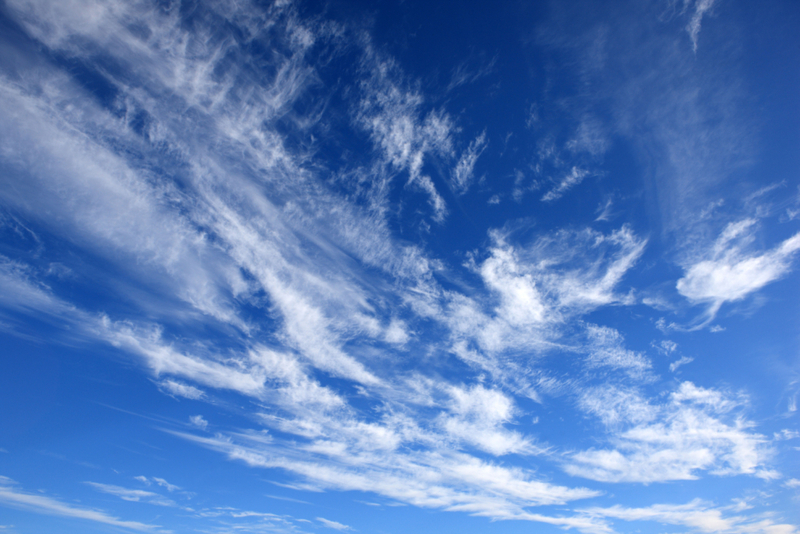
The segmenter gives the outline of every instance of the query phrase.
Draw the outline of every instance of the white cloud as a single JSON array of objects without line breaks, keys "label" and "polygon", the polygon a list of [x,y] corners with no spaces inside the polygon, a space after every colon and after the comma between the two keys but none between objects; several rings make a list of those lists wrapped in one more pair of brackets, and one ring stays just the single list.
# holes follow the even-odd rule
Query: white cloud
[{"label": "white cloud", "polygon": [[750,432],[752,424],[739,415],[729,415],[747,399],[734,397],[717,390],[701,388],[690,382],[684,382],[671,394],[668,402],[658,405],[642,400],[626,392],[604,389],[585,392],[580,404],[587,410],[598,415],[612,429],[611,441],[616,447],[611,449],[592,449],[571,454],[564,468],[570,474],[607,482],[648,482],[697,479],[699,471],[708,471],[716,475],[750,474],[754,476],[770,478],[775,474],[765,468],[765,462],[771,457],[771,450],[765,436]]},{"label": "white cloud", "polygon": [[605,221],[609,221],[613,215],[612,210],[613,203],[613,199],[609,198],[603,203],[599,205],[595,213],[599,214],[595,217],[595,222]]},{"label": "white cloud", "polygon": [[325,527],[333,529],[340,531],[345,531],[352,530],[351,527],[341,523],[320,517],[316,517],[317,521],[321,522]]},{"label": "white cloud", "polygon": [[694,361],[694,358],[688,357],[683,355],[681,358],[669,364],[669,368],[671,372],[675,372],[680,366],[685,365]]},{"label": "white cloud", "polygon": [[530,442],[517,432],[506,430],[502,425],[511,421],[515,412],[513,401],[501,392],[496,390],[489,390],[480,385],[470,388],[450,387],[448,393],[451,398],[449,405],[449,413],[440,415],[440,424],[449,436],[455,437],[494,455],[502,455],[517,452],[524,452],[532,450]]},{"label": "white cloud", "polygon": [[478,158],[486,147],[486,133],[482,132],[477,138],[472,141],[459,160],[453,172],[453,182],[455,191],[462,194],[466,192],[470,186],[473,179],[474,167]]},{"label": "white cloud", "polygon": [[788,238],[772,250],[762,253],[748,253],[746,247],[754,238],[753,229],[756,224],[755,219],[746,219],[728,225],[716,241],[709,257],[698,258],[685,268],[685,275],[677,283],[677,291],[694,303],[703,303],[708,305],[707,318],[703,325],[711,321],[723,303],[741,300],[770,283],[781,278],[789,272],[794,255],[800,248],[800,233]]},{"label": "white cloud", "polygon": [[658,344],[652,342],[652,346],[662,354],[667,356],[677,351],[678,347],[677,343],[670,340],[663,340]]},{"label": "white cloud", "polygon": [[[697,51],[699,33],[701,28],[702,19],[705,14],[712,9],[712,8],[716,0],[695,0],[694,5],[694,13],[692,13],[690,21],[685,29],[689,32],[694,51]],[[688,5],[692,0],[684,0],[685,4]]]},{"label": "white cloud", "polygon": [[614,329],[589,324],[586,329],[589,340],[587,364],[590,368],[600,368],[604,367],[622,370],[632,377],[641,379],[646,378],[652,366],[648,358],[642,354],[624,348],[624,339],[620,333]]},{"label": "white cloud", "polygon": [[589,413],[599,418],[607,427],[618,427],[623,424],[637,424],[648,423],[654,420],[659,412],[658,407],[652,405],[634,389],[622,389],[612,385],[589,387],[581,393],[578,400],[579,406],[584,412]]},{"label": "white cloud", "polygon": [[774,433],[774,438],[777,442],[777,440],[788,440],[800,438],[800,432],[788,429],[784,429],[779,432]]},{"label": "white cloud", "polygon": [[[486,259],[472,266],[495,298],[484,303],[456,293],[447,293],[446,309],[432,314],[437,318],[445,321],[452,332],[459,355],[476,362],[501,352],[522,347],[544,350],[553,347],[561,332],[561,326],[569,319],[603,305],[629,302],[627,296],[615,294],[615,289],[625,274],[636,262],[644,249],[645,241],[638,239],[626,226],[607,235],[589,230],[570,232],[565,231],[542,237],[528,247],[509,244],[509,236],[497,231],[491,233],[493,244]],[[470,351],[462,342],[467,339],[472,340],[484,351],[483,355]],[[504,367],[512,362],[504,361]]]},{"label": "white cloud", "polygon": [[[0,264],[0,302],[12,312],[59,318],[76,336],[107,342],[143,360],[166,393],[195,400],[209,400],[203,388],[227,389],[259,402],[258,422],[272,430],[240,430],[212,437],[184,437],[255,466],[284,469],[311,483],[294,487],[371,491],[411,504],[506,519],[530,520],[588,532],[610,532],[604,521],[582,516],[554,517],[530,513],[530,506],[562,505],[600,492],[550,483],[512,458],[486,460],[487,455],[544,455],[516,418],[529,417],[513,393],[543,402],[542,392],[564,387],[539,366],[548,352],[587,353],[589,367],[621,370],[641,379],[651,367],[645,355],[625,348],[620,333],[602,326],[587,326],[588,347],[565,346],[578,317],[601,307],[635,302],[619,285],[642,254],[646,242],[626,226],[608,234],[578,229],[549,233],[520,246],[506,231],[493,232],[488,250],[476,252],[470,265],[477,287],[470,287],[424,249],[395,240],[387,192],[398,175],[408,173],[408,185],[426,194],[434,220],[443,221],[448,211],[431,168],[456,163],[451,175],[455,192],[465,192],[474,178],[475,163],[487,144],[483,132],[459,155],[452,138],[459,128],[444,108],[435,109],[392,63],[366,48],[363,66],[369,78],[354,92],[360,103],[354,120],[371,135],[379,159],[339,174],[325,170],[315,176],[314,149],[287,149],[286,138],[271,125],[285,120],[308,134],[316,117],[296,118],[294,105],[306,86],[320,81],[302,55],[324,32],[292,22],[291,10],[261,15],[230,3],[213,5],[247,39],[273,42],[285,37],[287,51],[275,51],[274,81],[246,79],[249,66],[236,63],[237,39],[219,40],[211,32],[187,35],[178,18],[137,4],[104,4],[10,0],[28,30],[59,53],[81,55],[86,42],[119,61],[133,82],[118,78],[117,116],[88,103],[81,89],[64,77],[24,75],[19,83],[2,79],[4,146],[34,169],[24,191],[6,189],[2,198],[53,230],[65,233],[77,249],[102,254],[148,295],[138,298],[124,294],[149,320],[74,307],[38,280],[34,270],[10,260]],[[571,456],[575,469],[596,479],[647,481],[695,476],[703,470],[755,473],[762,463],[759,439],[745,420],[727,416],[736,405],[719,392],[683,385],[666,404],[645,398],[640,390],[609,385],[583,390],[577,404],[610,428],[613,451],[590,451]],[[129,119],[141,111],[152,119],[145,135],[182,162],[173,169],[181,184],[153,179],[141,161],[164,163],[134,132]],[[566,146],[574,152],[599,157],[609,146],[601,126],[585,120]],[[487,376],[453,385],[437,376],[444,355],[455,355]],[[541,200],[554,201],[582,181],[589,171],[576,166]],[[95,488],[127,500],[154,501],[156,493],[93,483]],[[350,382],[360,401],[330,385],[328,375]],[[172,334],[173,326],[198,325],[189,342]],[[255,324],[243,318],[250,305],[269,318]],[[136,477],[142,483],[179,490],[163,479]],[[271,515],[237,510],[235,517],[265,517]],[[198,414],[189,420],[204,430],[208,422]],[[150,37],[134,36],[131,27],[147,28]],[[602,453],[620,460],[603,464]],[[597,220],[608,219],[608,203]]]},{"label": "white cloud", "polygon": [[607,152],[610,146],[610,142],[602,125],[598,120],[589,116],[582,118],[574,135],[566,144],[566,148],[574,152],[585,152],[593,156],[599,156]]},{"label": "white cloud", "polygon": [[562,178],[558,184],[542,196],[541,200],[545,202],[552,202],[562,197],[568,190],[581,183],[585,177],[589,174],[586,170],[577,167],[573,167],[568,175]]},{"label": "white cloud", "polygon": [[113,495],[127,501],[136,502],[144,502],[150,504],[161,506],[174,507],[178,505],[175,502],[156,493],[143,490],[130,489],[118,486],[92,482],[85,482],[98,491],[108,494]]},{"label": "white cloud", "polygon": [[203,391],[193,386],[173,380],[163,380],[157,383],[161,389],[166,391],[172,395],[179,396],[194,400],[202,399],[206,395]]},{"label": "white cloud", "polygon": [[298,445],[286,449],[279,443],[268,444],[246,440],[246,436],[240,435],[238,441],[231,436],[208,438],[180,433],[172,434],[227,454],[230,459],[242,461],[254,467],[278,468],[290,471],[321,488],[374,492],[399,501],[423,507],[466,512],[498,519],[518,519],[569,524],[571,518],[549,518],[526,512],[525,507],[561,503],[596,496],[598,492],[584,488],[569,488],[535,480],[523,470],[485,462],[469,455],[445,450],[431,451],[398,450],[388,455],[381,451],[362,448],[351,450],[347,445],[316,447],[312,449],[316,454],[325,456],[325,461],[299,457],[291,451]]},{"label": "white cloud", "polygon": [[176,491],[182,489],[175,485],[171,484],[162,478],[154,477],[151,479],[158,485],[165,488],[170,492]]},{"label": "white cloud", "polygon": [[39,494],[27,493],[10,486],[11,480],[5,477],[0,477],[0,504],[38,513],[85,520],[130,530],[148,532],[155,531],[160,526],[131,521],[121,520],[102,511],[76,506]]},{"label": "white cloud", "polygon": [[794,534],[798,531],[793,525],[776,523],[771,519],[754,520],[743,516],[725,516],[726,507],[716,507],[697,498],[686,504],[677,505],[671,504],[657,504],[646,507],[636,508],[631,508],[618,505],[607,508],[590,508],[582,511],[593,517],[613,518],[628,521],[654,521],[664,524],[676,525],[689,528],[696,532],[736,533]]},{"label": "white cloud", "polygon": [[363,84],[365,97],[362,101],[358,122],[371,134],[373,141],[381,150],[384,164],[389,165],[392,173],[402,171],[408,172],[408,183],[419,187],[429,195],[435,221],[442,222],[447,214],[447,206],[429,176],[423,175],[423,167],[426,157],[437,156],[449,157],[453,152],[451,134],[454,126],[449,115],[442,111],[432,110],[426,113],[422,111],[424,99],[418,92],[404,88],[401,75],[397,66],[393,61],[380,58],[369,49],[365,60],[371,73],[371,78]]},{"label": "white cloud", "polygon": [[208,425],[208,421],[207,421],[200,415],[194,415],[189,417],[191,424],[203,430],[207,429]]}]

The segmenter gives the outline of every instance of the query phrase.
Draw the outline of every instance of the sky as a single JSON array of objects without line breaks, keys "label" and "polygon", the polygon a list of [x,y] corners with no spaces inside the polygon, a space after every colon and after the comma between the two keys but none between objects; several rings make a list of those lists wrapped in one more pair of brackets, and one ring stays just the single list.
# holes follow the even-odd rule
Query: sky
[{"label": "sky", "polygon": [[530,533],[800,533],[800,32],[800,3],[793,0],[666,0],[453,2],[326,0],[3,0],[0,4],[0,533]]}]

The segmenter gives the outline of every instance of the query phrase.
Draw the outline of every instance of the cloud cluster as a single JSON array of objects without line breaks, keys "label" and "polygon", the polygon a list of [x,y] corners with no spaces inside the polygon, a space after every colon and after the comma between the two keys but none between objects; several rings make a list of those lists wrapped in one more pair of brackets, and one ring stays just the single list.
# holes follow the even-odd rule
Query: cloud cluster
[{"label": "cloud cluster", "polygon": [[772,453],[768,438],[749,429],[754,425],[735,412],[746,400],[717,390],[698,387],[690,382],[683,382],[669,397],[667,402],[656,404],[636,393],[608,386],[586,391],[579,401],[584,410],[596,416],[612,431],[610,438],[613,448],[583,450],[570,455],[565,466],[567,473],[600,481],[619,482],[649,482],[697,479],[701,470],[717,475],[749,474],[765,478],[772,478],[780,475],[763,467]]},{"label": "cloud cluster", "polygon": [[[449,211],[445,191],[457,199],[471,190],[480,156],[492,147],[488,130],[462,140],[459,117],[430,97],[366,37],[336,23],[301,18],[293,4],[279,1],[266,8],[247,2],[198,3],[191,32],[175,8],[156,9],[148,2],[8,0],[8,8],[25,32],[54,55],[90,64],[96,84],[84,84],[34,53],[17,67],[22,75],[0,74],[0,198],[3,207],[64,244],[64,257],[88,258],[107,267],[93,270],[81,262],[56,270],[58,254],[39,242],[37,252],[0,255],[0,306],[3,319],[33,318],[61,326],[65,342],[109,345],[141,363],[160,391],[186,402],[213,402],[216,395],[235,397],[255,428],[224,428],[199,415],[182,416],[183,430],[168,429],[170,435],[254,467],[285,470],[307,488],[372,492],[403,503],[500,519],[530,520],[589,533],[612,533],[608,520],[653,521],[706,531],[793,533],[793,527],[731,515],[704,502],[634,508],[619,506],[576,509],[574,502],[603,497],[604,491],[570,482],[562,472],[598,483],[649,483],[737,474],[771,479],[769,442],[744,415],[746,397],[684,381],[664,395],[648,395],[646,388],[659,380],[654,363],[644,351],[629,349],[619,329],[604,325],[603,309],[637,304],[627,280],[646,252],[648,240],[629,224],[604,229],[578,224],[525,237],[511,225],[487,231],[479,248],[462,256],[462,266],[436,255],[423,243],[410,243],[398,211],[422,213],[444,228]],[[729,224],[707,255],[693,255],[676,287],[691,303],[707,305],[710,321],[723,303],[738,301],[787,274],[800,243],[799,233],[764,253],[750,250],[755,220]],[[560,151],[545,135],[539,155],[558,177],[540,199],[553,204],[595,172],[589,170],[611,147],[606,124],[579,110]],[[603,425],[602,445],[578,450],[551,445],[524,420],[566,398]],[[0,498],[5,504],[142,531],[158,528],[18,490],[9,480],[0,478]],[[131,502],[173,507],[182,489],[160,478],[139,476],[147,490],[87,481],[94,490]],[[347,89],[318,95],[335,57],[358,65]],[[696,154],[673,139],[670,123],[658,131],[681,170]],[[108,298],[72,302],[55,277],[68,272],[72,282]],[[268,514],[219,508],[200,512],[210,517],[267,517],[280,525],[286,519]],[[714,2],[697,2],[689,31],[695,46],[702,18]],[[249,50],[263,42],[280,43],[271,54],[256,57]],[[347,118],[324,111],[335,98],[345,101]],[[350,526],[318,516],[319,525],[343,532]],[[414,236],[431,228],[414,216]],[[452,89],[471,79],[458,70]],[[664,341],[657,349],[671,355],[677,346]],[[560,160],[567,153],[581,156],[573,166]],[[670,364],[671,371],[693,360],[684,356]],[[555,482],[543,467],[552,464],[561,480]],[[596,221],[609,221],[610,200]],[[102,52],[103,62],[87,61]]]}]

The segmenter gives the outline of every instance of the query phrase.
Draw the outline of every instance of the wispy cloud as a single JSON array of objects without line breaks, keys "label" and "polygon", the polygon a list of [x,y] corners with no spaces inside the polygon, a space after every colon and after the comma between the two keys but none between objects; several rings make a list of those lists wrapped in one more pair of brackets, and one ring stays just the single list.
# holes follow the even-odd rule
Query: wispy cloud
[{"label": "wispy cloud", "polygon": [[[195,407],[174,424],[196,431],[172,434],[248,465],[287,472],[294,490],[365,490],[403,503],[488,517],[534,521],[589,533],[610,533],[609,519],[650,520],[692,528],[756,529],[757,522],[729,518],[706,504],[574,510],[572,502],[601,497],[600,484],[578,488],[548,477],[545,466],[560,461],[567,473],[601,482],[653,482],[735,474],[772,477],[769,442],[744,415],[745,398],[685,381],[669,392],[644,351],[627,349],[622,331],[602,324],[607,308],[639,303],[630,274],[645,255],[648,233],[627,224],[593,230],[588,220],[558,229],[514,230],[514,223],[484,233],[455,261],[408,237],[448,223],[447,194],[464,195],[475,181],[477,160],[490,149],[488,130],[466,131],[458,116],[363,35],[338,23],[301,18],[290,1],[263,7],[244,2],[197,3],[190,31],[176,10],[153,9],[148,2],[8,0],[8,12],[49,55],[83,61],[100,49],[109,63],[91,63],[104,94],[37,55],[20,62],[20,76],[0,74],[0,142],[3,152],[2,205],[69,248],[67,256],[99,258],[109,267],[98,273],[33,256],[0,257],[0,313],[15,320],[31,317],[64,326],[60,334],[72,343],[105,343],[139,362],[161,391]],[[682,61],[665,55],[674,47],[657,45],[628,62],[652,55],[677,71],[675,88],[648,72],[597,96],[623,104],[604,116],[568,98],[559,104],[571,118],[564,132],[542,135],[526,190],[540,190],[554,177],[538,208],[547,210],[591,175],[618,135],[638,139],[657,163],[654,181],[663,217],[681,220],[667,229],[687,230],[698,205],[709,206],[708,185],[739,144],[712,126],[731,101],[696,89]],[[699,230],[686,239],[689,260],[676,289],[690,302],[709,307],[708,317],[790,272],[800,233],[763,253],[750,250],[754,222],[730,225],[708,254]],[[592,449],[576,450],[546,443],[545,414],[565,399],[605,428]],[[141,530],[155,528],[14,489],[0,485],[2,501]],[[214,414],[214,436],[194,403],[225,395],[235,398],[255,428],[224,428]],[[149,491],[93,482],[91,488],[127,501],[175,506],[155,491],[181,492],[163,478],[139,476]],[[616,57],[613,32],[601,29],[594,36],[577,85],[593,93],[592,77]],[[290,529],[290,519],[262,512],[209,507],[203,517],[265,520],[265,526],[237,523],[235,530]],[[350,80],[320,91],[330,73],[322,56],[357,65]],[[496,67],[493,59],[486,68],[456,67],[449,91],[473,82]],[[71,301],[58,281],[64,277],[108,299]],[[695,49],[701,21],[714,1],[695,1],[689,30]],[[596,223],[626,211],[615,192],[597,211]],[[33,231],[20,229],[44,257],[50,252]],[[349,531],[348,525],[318,517],[318,525]],[[280,43],[256,59],[254,43]],[[663,341],[656,349],[675,359],[676,346]],[[560,506],[557,515],[534,513],[534,508]],[[672,372],[692,360],[684,356],[669,365]],[[326,113],[335,100],[347,113]],[[513,193],[505,190],[487,201],[493,204]],[[709,113],[703,99],[721,103]],[[664,105],[643,106],[644,97]]]},{"label": "wispy cloud", "polygon": [[455,191],[462,194],[467,191],[473,181],[474,167],[477,160],[486,147],[486,133],[484,132],[474,139],[459,159],[453,172],[453,183]]},{"label": "wispy cloud", "polygon": [[399,501],[423,507],[467,512],[496,519],[523,519],[547,521],[548,517],[527,513],[524,508],[537,505],[563,503],[598,495],[598,492],[584,488],[568,488],[530,479],[523,471],[484,462],[466,454],[450,452],[398,452],[388,455],[377,449],[350,449],[350,445],[324,441],[311,448],[316,454],[325,456],[327,460],[323,462],[302,458],[276,444],[268,446],[254,442],[241,435],[236,441],[231,436],[208,438],[182,433],[173,433],[177,436],[225,453],[230,459],[242,461],[254,467],[286,469],[324,488],[374,492]]},{"label": "wispy cloud", "polygon": [[334,521],[320,517],[315,518],[326,527],[340,531],[345,531],[352,530],[352,528],[344,524]]},{"label": "wispy cloud", "polygon": [[93,482],[86,482],[86,484],[101,492],[115,496],[127,501],[136,502],[141,502],[161,506],[176,507],[177,503],[158,494],[153,492],[143,490],[131,489],[118,486]]},{"label": "wispy cloud", "polygon": [[364,83],[365,97],[361,102],[358,121],[371,135],[375,144],[381,150],[383,163],[389,166],[392,173],[406,171],[408,184],[418,187],[428,194],[434,220],[442,222],[447,214],[447,206],[429,176],[422,172],[426,157],[448,157],[452,155],[453,145],[451,133],[454,127],[451,117],[441,110],[431,110],[426,113],[423,108],[424,98],[420,93],[404,87],[397,65],[392,60],[380,58],[374,52],[366,55],[366,66],[372,76]]},{"label": "wispy cloud", "polygon": [[678,368],[682,366],[690,363],[694,361],[694,358],[685,356],[682,356],[681,358],[669,364],[669,368],[671,372],[675,372]]},{"label": "wispy cloud", "polygon": [[[686,29],[690,36],[694,51],[697,52],[699,32],[700,34],[702,20],[705,14],[712,9],[715,3],[715,0],[695,0],[690,21],[687,26]],[[684,10],[691,2],[691,0],[684,0]]]},{"label": "wispy cloud", "polygon": [[700,470],[719,475],[747,474],[771,479],[777,474],[764,467],[772,452],[765,436],[748,431],[752,424],[738,414],[733,414],[736,408],[747,401],[717,390],[701,388],[690,382],[683,382],[670,396],[666,403],[655,404],[637,395],[613,389],[602,389],[587,392],[581,402],[588,411],[597,415],[612,429],[611,440],[616,448],[587,450],[572,454],[565,466],[566,471],[574,475],[607,482],[648,482],[697,479]]},{"label": "wispy cloud", "polygon": [[772,250],[760,253],[748,250],[755,236],[754,232],[757,221],[753,219],[745,219],[738,222],[729,224],[719,236],[710,252],[703,257],[699,257],[685,267],[685,274],[677,283],[677,291],[694,303],[702,303],[708,305],[705,320],[698,328],[704,326],[714,319],[717,312],[724,303],[741,300],[770,283],[786,275],[791,267],[791,262],[800,247],[800,234],[796,234],[782,242]]},{"label": "wispy cloud", "polygon": [[629,508],[619,505],[608,508],[592,508],[584,510],[589,516],[621,519],[627,521],[654,521],[664,524],[676,525],[692,529],[698,532],[741,533],[750,533],[761,532],[771,534],[792,534],[798,531],[793,525],[777,523],[772,518],[762,519],[757,519],[727,514],[731,507],[715,507],[713,504],[696,499],[686,504],[677,505],[669,504],[658,504],[640,508]]},{"label": "wispy cloud", "polygon": [[195,426],[201,429],[205,430],[208,426],[208,421],[204,419],[201,415],[190,416],[190,423]]},{"label": "wispy cloud", "polygon": [[0,504],[38,513],[85,520],[130,530],[152,532],[161,527],[133,521],[121,520],[102,511],[76,506],[44,495],[28,493],[14,487],[12,481],[5,477],[0,477]]},{"label": "wispy cloud", "polygon": [[582,182],[585,177],[589,174],[586,170],[577,167],[573,167],[569,173],[561,179],[557,185],[542,196],[541,200],[545,202],[551,202],[557,200],[563,196],[566,192]]},{"label": "wispy cloud", "polygon": [[160,389],[172,395],[183,397],[194,400],[202,399],[206,395],[203,391],[193,386],[176,381],[167,379],[158,382]]},{"label": "wispy cloud", "polygon": [[606,367],[621,370],[636,378],[646,378],[652,365],[648,358],[642,354],[624,348],[623,339],[620,333],[613,329],[594,325],[588,325],[587,332],[589,339],[589,355],[586,362],[590,368]]}]

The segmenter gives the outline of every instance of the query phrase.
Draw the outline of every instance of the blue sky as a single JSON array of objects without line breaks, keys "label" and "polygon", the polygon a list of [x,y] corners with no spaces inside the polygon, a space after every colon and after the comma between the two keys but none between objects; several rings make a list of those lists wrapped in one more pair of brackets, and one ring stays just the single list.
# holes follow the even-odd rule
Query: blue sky
[{"label": "blue sky", "polygon": [[511,2],[264,2],[244,0],[4,0],[0,10],[0,532],[360,533],[795,533],[800,531],[800,283],[800,5],[793,1],[700,0]]}]

